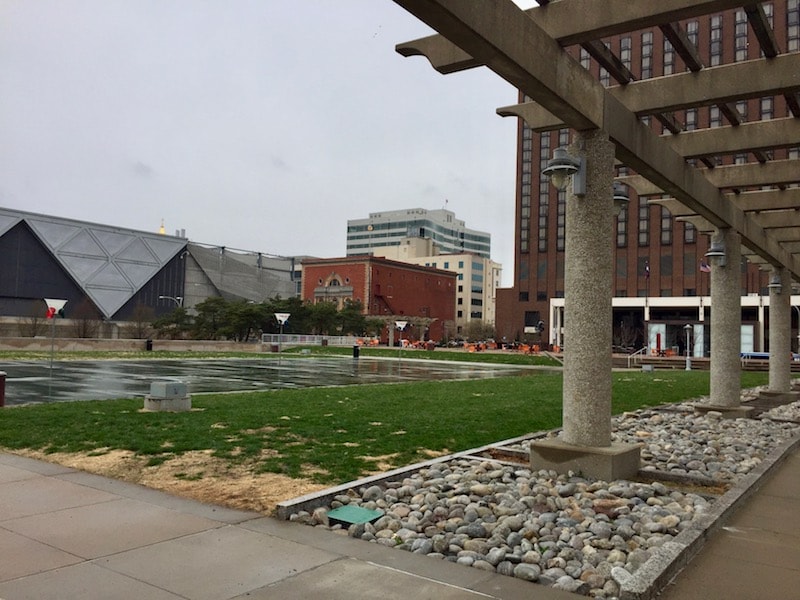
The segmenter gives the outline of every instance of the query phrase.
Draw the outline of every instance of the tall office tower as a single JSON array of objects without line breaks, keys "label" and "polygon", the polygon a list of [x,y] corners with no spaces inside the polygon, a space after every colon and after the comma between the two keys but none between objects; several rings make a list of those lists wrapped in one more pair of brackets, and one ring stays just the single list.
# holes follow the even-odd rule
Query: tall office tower
[{"label": "tall office tower", "polygon": [[[709,245],[708,236],[702,234],[689,222],[678,218],[652,198],[637,198],[634,188],[630,188],[631,202],[615,219],[614,308],[614,340],[618,344],[639,347],[649,344],[656,332],[667,346],[681,339],[684,324],[699,322],[707,312],[710,281],[704,257]],[[781,54],[800,51],[800,1],[776,0],[606,38],[601,41],[567,47],[568,52],[606,87],[623,86],[630,82],[763,58],[766,51]],[[571,130],[533,130],[519,119],[515,227],[515,267],[513,287],[497,290],[497,334],[519,339],[541,320],[545,323],[544,339],[554,344],[563,343],[563,313],[566,192],[558,192],[541,172],[557,147],[568,146],[575,136]],[[679,138],[681,132],[715,128],[737,128],[752,122],[798,116],[798,94],[792,93],[641,116],[641,122],[662,136]],[[758,265],[744,261],[741,268],[742,316],[745,331],[750,324],[755,337],[759,336],[758,296],[767,295],[768,271],[759,271]],[[710,169],[725,165],[800,157],[800,139],[793,145],[770,151],[688,156],[689,162]],[[723,185],[726,194],[754,191]],[[618,166],[616,176],[634,175]]]}]

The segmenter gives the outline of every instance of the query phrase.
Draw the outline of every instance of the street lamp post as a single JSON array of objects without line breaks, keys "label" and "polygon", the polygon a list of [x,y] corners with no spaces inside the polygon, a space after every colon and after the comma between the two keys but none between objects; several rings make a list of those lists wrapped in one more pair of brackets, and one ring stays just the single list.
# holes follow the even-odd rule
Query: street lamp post
[{"label": "street lamp post", "polygon": [[797,311],[798,317],[798,330],[797,341],[798,343],[797,352],[800,353],[800,307],[796,306],[792,307]]},{"label": "street lamp post", "polygon": [[288,320],[290,316],[290,313],[274,313],[276,318],[280,325],[279,348],[279,357],[282,350],[282,345],[283,331],[284,325]]},{"label": "street lamp post", "polygon": [[67,300],[61,299],[43,298],[47,306],[47,318],[51,320],[51,342],[50,363],[49,365],[50,373],[48,389],[48,397],[52,399],[52,380],[53,370],[54,350],[55,328],[55,320],[56,316],[64,317],[64,308],[67,303]]},{"label": "street lamp post", "polygon": [[692,328],[691,324],[686,324],[684,327],[686,338],[686,362],[685,371],[691,371],[691,355],[690,336]]},{"label": "street lamp post", "polygon": [[159,295],[158,299],[165,299],[172,300],[176,305],[179,308],[183,306],[183,299],[185,299],[181,296],[176,296],[176,297],[165,295]]}]

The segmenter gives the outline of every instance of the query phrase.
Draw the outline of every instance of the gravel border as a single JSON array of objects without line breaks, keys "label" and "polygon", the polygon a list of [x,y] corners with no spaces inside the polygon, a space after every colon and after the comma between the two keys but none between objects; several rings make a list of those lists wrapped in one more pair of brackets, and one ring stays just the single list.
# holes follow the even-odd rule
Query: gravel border
[{"label": "gravel border", "polygon": [[[372,524],[353,525],[347,531],[350,536],[552,586],[584,596],[623,600],[651,600],[700,550],[705,542],[765,481],[800,442],[800,402],[774,409],[756,419],[725,419],[718,412],[696,413],[693,402],[628,412],[613,418],[616,441],[643,443],[641,481],[596,482],[572,473],[532,472],[524,461],[531,440],[558,435],[558,430],[536,433],[446,456],[352,482],[278,504],[278,517],[342,532],[342,526],[329,523],[326,511],[347,504],[385,511],[385,515]],[[743,402],[754,399],[761,389],[743,391]]]}]

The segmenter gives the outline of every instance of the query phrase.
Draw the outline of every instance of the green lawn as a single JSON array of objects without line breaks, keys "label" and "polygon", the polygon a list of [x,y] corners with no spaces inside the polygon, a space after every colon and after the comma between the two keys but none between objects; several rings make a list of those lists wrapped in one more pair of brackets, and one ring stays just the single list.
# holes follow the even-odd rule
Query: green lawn
[{"label": "green lawn", "polygon": [[[561,425],[562,374],[542,371],[523,376],[474,381],[428,382],[193,396],[193,411],[182,413],[143,413],[141,400],[81,401],[0,409],[0,446],[10,449],[30,449],[51,452],[104,452],[121,448],[146,456],[153,465],[190,450],[211,450],[215,456],[234,462],[250,464],[255,471],[275,472],[294,477],[310,477],[326,485],[353,480],[374,469],[379,458],[397,467],[429,458],[428,452],[454,452]],[[710,373],[677,371],[614,373],[613,406],[614,413],[707,395]],[[742,376],[743,388],[767,383],[767,373],[744,372]]]}]

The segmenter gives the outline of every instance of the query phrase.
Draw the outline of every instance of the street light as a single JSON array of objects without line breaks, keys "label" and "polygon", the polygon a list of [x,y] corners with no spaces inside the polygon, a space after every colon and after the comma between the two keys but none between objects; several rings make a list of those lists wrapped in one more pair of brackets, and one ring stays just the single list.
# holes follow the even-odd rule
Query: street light
[{"label": "street light", "polygon": [[403,341],[402,334],[403,331],[407,325],[407,321],[398,320],[394,322],[396,327],[400,332],[399,344],[398,353],[398,360],[401,361],[401,353],[403,345],[402,342]]},{"label": "street light", "polygon": [[797,340],[798,346],[797,350],[799,354],[800,352],[800,307],[796,306],[793,305],[793,308],[797,311],[798,319],[798,331]]},{"label": "street light", "polygon": [[691,365],[690,342],[690,335],[692,328],[691,324],[686,324],[683,329],[684,329],[686,337],[686,362],[685,371],[691,371]]},{"label": "street light", "polygon": [[290,313],[274,313],[275,316],[280,325],[279,350],[279,357],[281,351],[282,345],[283,331],[284,325],[288,320],[290,316]]},{"label": "street light", "polygon": [[560,191],[565,191],[570,178],[572,178],[573,190],[573,194],[577,196],[582,196],[586,194],[586,175],[585,162],[582,157],[575,158],[570,156],[566,148],[562,147],[558,147],[553,151],[553,156],[547,163],[545,167],[542,171],[542,174],[550,178],[553,185]]},{"label": "street light", "polygon": [[713,265],[720,267],[726,267],[726,254],[724,241],[719,240],[715,240],[711,242],[709,250],[705,255]]},{"label": "street light", "polygon": [[174,297],[165,295],[159,295],[158,298],[161,299],[166,299],[171,300],[175,303],[177,307],[182,307],[184,298],[182,296],[178,296]]},{"label": "street light", "polygon": [[780,277],[778,274],[772,274],[770,281],[767,286],[769,291],[774,291],[774,293],[780,295],[782,292],[782,285]]},{"label": "street light", "polygon": [[[541,172],[545,176],[550,178],[552,184],[560,191],[566,190],[567,184],[572,178],[572,194],[581,198],[587,194],[586,171],[586,160],[582,157],[574,157],[569,154],[566,148],[560,147],[554,150],[553,155]],[[614,206],[613,211],[615,215],[619,215],[623,208],[629,205],[630,197],[625,186],[618,182],[613,182],[612,195]]]}]

